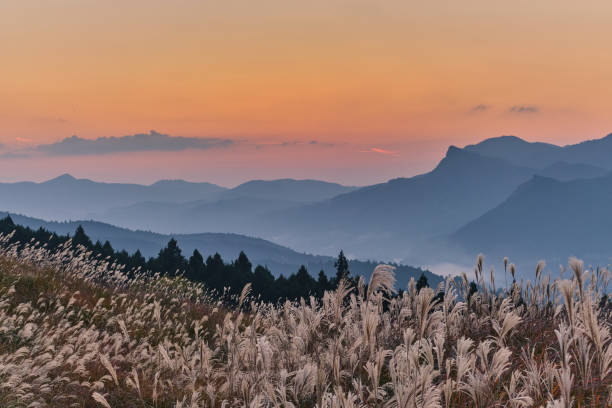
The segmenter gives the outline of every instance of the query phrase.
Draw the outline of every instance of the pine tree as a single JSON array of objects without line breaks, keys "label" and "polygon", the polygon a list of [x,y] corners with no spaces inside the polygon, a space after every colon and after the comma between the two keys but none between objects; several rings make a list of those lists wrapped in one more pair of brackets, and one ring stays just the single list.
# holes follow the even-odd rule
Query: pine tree
[{"label": "pine tree", "polygon": [[336,269],[336,276],[334,280],[334,286],[337,286],[342,279],[348,278],[350,274],[348,261],[344,254],[342,250],[341,250],[336,261],[334,265]]},{"label": "pine tree", "polygon": [[421,292],[420,291],[422,288],[429,287],[428,281],[426,276],[422,273],[418,280],[416,284],[417,291]]},{"label": "pine tree", "polygon": [[277,299],[279,295],[274,277],[268,268],[260,265],[258,265],[254,271],[252,284],[253,292],[257,294],[261,295],[262,299],[266,301],[272,301]]},{"label": "pine tree", "polygon": [[72,242],[73,246],[76,246],[81,245],[89,249],[93,248],[93,244],[89,237],[86,234],[82,226],[83,225],[79,225],[76,230],[75,233],[72,238]]},{"label": "pine tree", "polygon": [[186,269],[186,261],[182,254],[177,242],[173,237],[164,249],[160,250],[157,260],[153,263],[157,271],[162,273],[166,273],[173,275]]},{"label": "pine tree", "polygon": [[205,278],[205,266],[203,257],[199,251],[195,249],[192,255],[189,259],[187,268],[186,277],[192,280],[197,281],[203,281]]},{"label": "pine tree", "polygon": [[110,257],[114,256],[115,252],[112,246],[108,240],[107,240],[102,247],[102,253],[104,257],[110,256],[108,257]]},{"label": "pine tree", "polygon": [[324,292],[327,290],[331,290],[331,285],[327,276],[323,270],[322,269],[319,273],[317,282],[318,286],[318,294],[319,296],[323,296]]}]

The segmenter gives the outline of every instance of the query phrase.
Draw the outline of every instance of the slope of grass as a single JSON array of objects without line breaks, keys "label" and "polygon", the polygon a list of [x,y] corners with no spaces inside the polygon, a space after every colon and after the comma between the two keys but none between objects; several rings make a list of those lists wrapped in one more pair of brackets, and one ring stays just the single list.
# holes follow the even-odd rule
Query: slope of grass
[{"label": "slope of grass", "polygon": [[601,292],[610,276],[607,271],[584,271],[581,262],[572,259],[573,279],[552,281],[539,264],[534,282],[523,286],[515,283],[498,295],[493,282],[485,282],[481,258],[476,269],[477,292],[470,292],[467,276],[458,283],[450,280],[441,288],[446,293],[441,302],[435,303],[436,292],[428,288],[417,291],[414,281],[401,296],[391,296],[394,279],[392,267],[378,266],[368,284],[349,289],[345,284],[319,301],[312,299],[275,305],[260,303],[250,298],[248,285],[231,309],[218,303],[200,286],[179,278],[150,277],[135,270],[129,279],[120,267],[65,245],[53,253],[34,243],[20,250],[0,237],[0,407],[48,406],[53,407],[234,407],[452,407],[609,406],[612,369],[611,307]]}]

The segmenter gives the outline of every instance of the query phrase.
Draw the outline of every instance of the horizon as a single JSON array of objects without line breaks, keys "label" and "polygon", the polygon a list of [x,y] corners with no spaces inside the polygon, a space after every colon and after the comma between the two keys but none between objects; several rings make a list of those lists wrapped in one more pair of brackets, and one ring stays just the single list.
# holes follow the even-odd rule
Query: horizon
[{"label": "horizon", "polygon": [[[339,184],[345,186],[359,188],[382,183],[398,178],[409,178],[429,172],[444,158],[448,150],[452,147],[456,147],[460,149],[487,141],[506,138],[513,138],[528,143],[545,143],[560,147],[564,147],[591,141],[604,139],[612,135],[612,133],[605,133],[602,137],[576,139],[565,144],[529,139],[515,135],[507,134],[489,137],[459,146],[454,143],[448,143],[439,156],[431,156],[428,160],[423,162],[423,166],[409,174],[391,174],[377,178],[371,178],[369,182],[351,182],[351,178],[345,179],[337,178],[315,177],[308,174],[301,174],[301,176],[292,176],[291,174],[271,175],[267,177],[250,177],[243,174],[229,180],[221,178],[221,181],[216,181],[214,177],[197,179],[188,174],[184,177],[180,176],[174,177],[164,176],[163,171],[158,172],[159,176],[134,178],[126,178],[124,173],[108,178],[106,171],[100,172],[91,169],[67,171],[61,164],[52,170],[56,175],[51,177],[48,170],[38,173],[34,172],[30,178],[0,177],[0,183],[8,183],[29,182],[42,183],[65,176],[69,176],[81,180],[88,180],[101,183],[136,184],[148,186],[164,181],[183,181],[191,183],[210,183],[224,188],[231,189],[252,181],[273,181],[284,180],[307,181],[319,181]],[[41,160],[35,151],[31,150],[27,153],[33,155],[18,159],[24,160]],[[125,152],[113,152],[100,155],[102,160],[108,156],[120,156],[133,153]],[[150,150],[138,153],[167,155],[168,152]],[[181,138],[151,131],[151,134],[167,136],[170,141]],[[94,142],[98,140],[120,139],[124,137],[112,137],[94,140],[80,139],[90,142]],[[58,156],[62,162],[71,157],[71,154]],[[54,144],[53,146],[59,145],[77,136],[73,136]],[[193,152],[193,149],[180,150],[181,154]],[[84,154],[89,159],[99,156],[95,154]],[[7,162],[11,163],[17,158],[5,157]],[[3,154],[10,156],[12,152]]]}]

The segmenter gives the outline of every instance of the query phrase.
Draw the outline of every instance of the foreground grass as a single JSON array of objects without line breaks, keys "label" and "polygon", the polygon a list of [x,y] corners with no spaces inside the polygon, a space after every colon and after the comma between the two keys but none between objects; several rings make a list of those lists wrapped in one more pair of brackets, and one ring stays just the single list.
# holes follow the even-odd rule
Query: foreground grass
[{"label": "foreground grass", "polygon": [[34,245],[19,250],[0,239],[0,407],[48,406],[53,407],[219,407],[223,406],[284,407],[452,407],[609,406],[611,402],[612,365],[611,308],[600,292],[609,278],[608,271],[584,271],[581,262],[572,259],[572,279],[552,282],[539,264],[534,283],[496,290],[493,281],[485,283],[480,258],[476,270],[477,292],[470,294],[467,276],[457,283],[451,279],[440,289],[446,293],[442,301],[435,303],[435,291],[428,288],[417,291],[414,282],[399,296],[392,296],[393,268],[379,266],[368,284],[351,289],[344,284],[319,301],[312,299],[278,305],[261,304],[248,297],[248,286],[234,308],[228,309],[207,296],[202,287],[179,278],[148,277],[137,272],[129,279],[120,269],[82,251],[74,251],[67,245],[54,254]]}]

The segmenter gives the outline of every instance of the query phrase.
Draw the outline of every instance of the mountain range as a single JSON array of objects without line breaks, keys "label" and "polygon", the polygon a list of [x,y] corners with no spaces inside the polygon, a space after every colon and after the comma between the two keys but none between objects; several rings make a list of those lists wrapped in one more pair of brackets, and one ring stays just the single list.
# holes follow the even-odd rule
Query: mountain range
[{"label": "mountain range", "polygon": [[359,188],[311,180],[292,180],[252,181],[230,189],[206,183],[190,183],[182,181],[165,181],[146,186],[127,184],[100,183],[64,176],[42,183],[0,184],[0,209],[53,220],[81,219],[87,218],[136,230],[151,230],[162,234],[231,233],[258,237],[305,252],[333,256],[342,248],[351,258],[389,260],[416,265],[432,265],[438,263],[470,264],[478,252],[483,252],[494,260],[507,255],[518,264],[528,265],[541,257],[564,264],[570,255],[583,256],[587,262],[606,263],[612,252],[605,243],[612,212],[606,207],[612,167],[612,134],[603,138],[565,146],[526,141],[514,136],[492,138],[463,148],[450,146],[445,156],[433,170],[424,174]]},{"label": "mountain range", "polygon": [[196,183],[179,180],[162,180],[150,185],[96,182],[88,179],[78,179],[68,173],[41,183],[28,182],[8,183],[0,183],[0,210],[21,213],[36,217],[52,220],[95,218],[97,214],[135,205],[179,205],[186,202],[196,206],[211,202],[238,201],[245,198],[270,203],[271,209],[327,199],[341,193],[350,191],[355,188],[314,180],[298,180],[286,179],[270,181],[250,181],[230,189],[210,183]]}]

